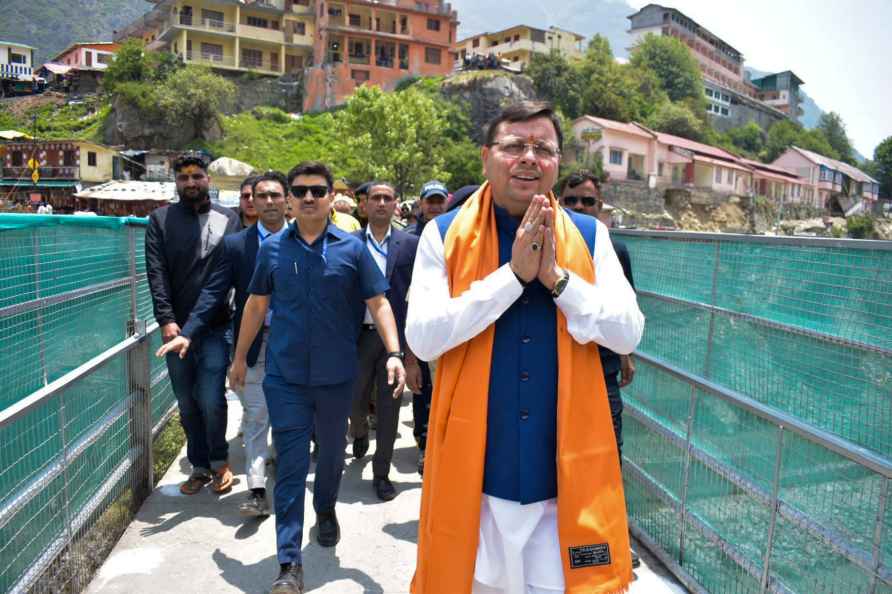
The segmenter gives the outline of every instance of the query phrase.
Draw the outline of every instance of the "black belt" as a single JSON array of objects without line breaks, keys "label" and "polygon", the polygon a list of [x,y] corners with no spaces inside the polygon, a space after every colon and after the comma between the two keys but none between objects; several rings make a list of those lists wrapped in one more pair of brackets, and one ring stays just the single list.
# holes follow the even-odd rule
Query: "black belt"
[{"label": "black belt", "polygon": [[371,324],[363,323],[362,328],[363,330],[370,331],[376,331],[376,327],[375,324]]}]

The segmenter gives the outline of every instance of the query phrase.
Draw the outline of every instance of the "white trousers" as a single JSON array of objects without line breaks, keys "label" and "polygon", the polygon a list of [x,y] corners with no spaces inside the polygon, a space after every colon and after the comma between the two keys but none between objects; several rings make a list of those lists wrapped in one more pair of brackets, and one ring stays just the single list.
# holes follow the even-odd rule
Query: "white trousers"
[{"label": "white trousers", "polygon": [[256,364],[252,367],[247,368],[244,388],[240,395],[244,408],[242,428],[244,432],[243,436],[245,448],[247,485],[249,489],[266,488],[266,462],[270,454],[269,442],[270,426],[266,401],[262,386],[265,373],[265,355],[268,333],[265,329],[259,355]]},{"label": "white trousers", "polygon": [[479,537],[474,579],[473,594],[555,594],[564,592],[564,579],[557,524],[557,507],[555,499],[525,505],[483,494],[482,498]]}]

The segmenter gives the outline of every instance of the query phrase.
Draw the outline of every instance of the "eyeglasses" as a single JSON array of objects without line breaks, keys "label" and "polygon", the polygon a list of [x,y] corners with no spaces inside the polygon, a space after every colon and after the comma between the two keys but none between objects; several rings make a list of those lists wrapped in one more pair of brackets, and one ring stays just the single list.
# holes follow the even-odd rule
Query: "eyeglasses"
[{"label": "eyeglasses", "polygon": [[322,185],[314,185],[310,186],[302,185],[293,185],[290,189],[292,195],[296,198],[301,199],[305,197],[308,191],[312,194],[313,198],[320,199],[326,196],[329,192],[328,186]]},{"label": "eyeglasses", "polygon": [[368,201],[373,202],[381,202],[388,203],[392,202],[396,199],[393,195],[384,193],[378,193],[368,197]]},{"label": "eyeglasses", "polygon": [[590,208],[601,202],[601,201],[594,197],[588,196],[565,196],[562,200],[566,206],[570,207],[574,207],[580,202],[586,207]]},{"label": "eyeglasses", "polygon": [[491,146],[498,146],[500,151],[507,155],[514,157],[524,156],[531,147],[537,159],[547,160],[557,158],[561,153],[558,147],[549,142],[543,141],[526,141],[516,138],[505,138],[505,139],[491,143]]}]

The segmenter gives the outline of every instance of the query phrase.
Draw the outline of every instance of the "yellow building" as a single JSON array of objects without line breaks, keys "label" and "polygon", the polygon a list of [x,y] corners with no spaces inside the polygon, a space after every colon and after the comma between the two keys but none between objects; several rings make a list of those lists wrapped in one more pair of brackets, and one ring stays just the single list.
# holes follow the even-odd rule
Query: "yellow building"
[{"label": "yellow building", "polygon": [[230,0],[156,0],[156,7],[115,35],[115,41],[121,41],[135,37],[143,39],[149,51],[169,51],[179,56],[186,63],[200,64],[220,69],[277,75],[300,72],[310,62],[315,32],[315,0],[272,0],[237,2]]},{"label": "yellow building", "polygon": [[486,56],[492,54],[515,67],[525,67],[529,64],[534,53],[548,54],[552,51],[557,51],[569,59],[582,57],[584,50],[583,46],[584,36],[573,32],[555,27],[540,29],[524,25],[518,25],[495,33],[483,33],[458,41],[455,46],[459,59],[469,58],[475,55]]}]

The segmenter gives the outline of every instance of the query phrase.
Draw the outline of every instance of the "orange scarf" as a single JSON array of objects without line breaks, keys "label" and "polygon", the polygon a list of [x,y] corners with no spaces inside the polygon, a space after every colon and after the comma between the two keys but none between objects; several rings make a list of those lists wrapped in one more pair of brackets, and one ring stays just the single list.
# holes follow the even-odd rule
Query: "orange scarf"
[{"label": "orange scarf", "polygon": [[[629,542],[622,481],[601,363],[596,344],[578,344],[568,332],[566,318],[557,308],[558,383],[557,434],[558,525],[567,594],[617,594],[627,591],[632,575]],[[485,454],[488,395],[495,328],[492,324],[479,335],[443,354],[437,368],[429,425],[419,527],[417,567],[411,590],[413,594],[465,594],[471,592],[477,552]],[[490,185],[486,182],[463,206],[450,227],[443,244],[451,295],[455,297],[499,267],[498,235]],[[555,227],[558,265],[593,284],[595,272],[590,250],[576,226],[565,212],[558,208]],[[570,569],[571,556],[585,567]],[[556,208],[555,197],[550,195],[552,206]],[[609,564],[605,554],[609,543]]]}]

